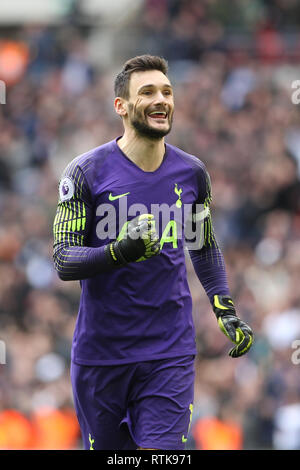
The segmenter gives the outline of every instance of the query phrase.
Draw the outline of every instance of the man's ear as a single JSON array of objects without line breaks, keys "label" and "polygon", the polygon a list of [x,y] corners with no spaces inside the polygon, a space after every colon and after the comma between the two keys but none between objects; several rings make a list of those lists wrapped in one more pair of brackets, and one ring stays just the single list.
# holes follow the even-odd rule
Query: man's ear
[{"label": "man's ear", "polygon": [[126,100],[120,97],[116,97],[114,101],[114,105],[116,113],[121,117],[125,117],[127,114]]}]

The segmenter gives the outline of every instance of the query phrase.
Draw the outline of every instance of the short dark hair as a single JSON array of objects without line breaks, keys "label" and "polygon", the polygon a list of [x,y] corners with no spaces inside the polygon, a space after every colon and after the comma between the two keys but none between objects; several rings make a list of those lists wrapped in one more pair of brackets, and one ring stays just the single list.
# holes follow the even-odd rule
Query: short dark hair
[{"label": "short dark hair", "polygon": [[168,65],[167,61],[163,58],[159,56],[145,55],[140,55],[142,56],[137,56],[126,61],[120,73],[116,76],[115,80],[114,85],[115,96],[119,96],[125,99],[129,99],[129,89],[130,77],[133,72],[141,71],[158,70],[167,76],[168,70]]}]

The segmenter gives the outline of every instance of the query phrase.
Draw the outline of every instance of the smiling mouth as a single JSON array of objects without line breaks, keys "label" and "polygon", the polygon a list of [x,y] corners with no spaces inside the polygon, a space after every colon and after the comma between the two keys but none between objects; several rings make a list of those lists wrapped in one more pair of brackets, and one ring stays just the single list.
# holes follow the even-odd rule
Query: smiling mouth
[{"label": "smiling mouth", "polygon": [[159,111],[154,111],[150,113],[149,112],[148,117],[149,117],[154,120],[159,121],[166,121],[168,116],[169,115],[165,112]]}]

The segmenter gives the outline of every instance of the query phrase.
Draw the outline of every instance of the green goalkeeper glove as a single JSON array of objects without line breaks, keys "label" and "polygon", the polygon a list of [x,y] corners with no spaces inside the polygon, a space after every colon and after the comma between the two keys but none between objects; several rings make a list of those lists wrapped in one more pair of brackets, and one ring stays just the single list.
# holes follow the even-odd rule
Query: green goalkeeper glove
[{"label": "green goalkeeper glove", "polygon": [[154,216],[151,214],[143,214],[136,217],[129,222],[127,226],[127,230],[125,236],[120,240],[111,243],[106,246],[105,250],[109,260],[110,265],[119,266],[123,266],[130,262],[141,261],[148,259],[159,254],[160,252],[160,242],[155,230],[154,223]]},{"label": "green goalkeeper glove", "polygon": [[253,333],[250,327],[237,316],[233,302],[230,296],[226,295],[214,295],[213,311],[216,315],[219,326],[221,330],[236,346],[229,351],[229,355],[234,358],[239,357],[248,352],[253,343]]}]

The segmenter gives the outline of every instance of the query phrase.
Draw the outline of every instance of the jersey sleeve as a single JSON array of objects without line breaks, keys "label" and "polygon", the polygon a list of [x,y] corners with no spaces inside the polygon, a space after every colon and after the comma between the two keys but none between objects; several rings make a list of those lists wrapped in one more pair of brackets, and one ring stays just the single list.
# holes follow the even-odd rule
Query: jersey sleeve
[{"label": "jersey sleeve", "polygon": [[95,275],[108,269],[107,259],[104,251],[104,247],[92,248],[87,246],[89,233],[93,218],[93,208],[92,197],[85,173],[78,163],[71,162],[64,171],[59,184],[59,199],[53,225],[53,236],[54,240],[53,249],[53,256],[54,266],[59,276],[63,280],[81,280]]},{"label": "jersey sleeve", "polygon": [[214,295],[229,295],[229,291],[223,254],[220,249],[218,244],[213,226],[211,211],[212,193],[210,176],[203,164],[198,168],[197,175],[198,197],[192,209],[192,216],[197,231],[201,231],[202,235],[202,241],[201,248],[189,249],[190,257],[196,273],[202,285],[212,304]]}]

